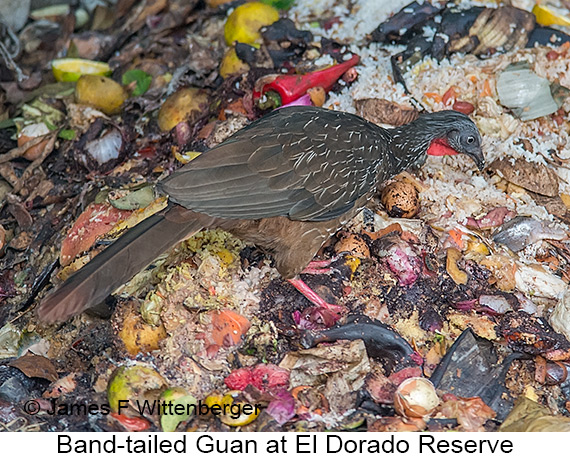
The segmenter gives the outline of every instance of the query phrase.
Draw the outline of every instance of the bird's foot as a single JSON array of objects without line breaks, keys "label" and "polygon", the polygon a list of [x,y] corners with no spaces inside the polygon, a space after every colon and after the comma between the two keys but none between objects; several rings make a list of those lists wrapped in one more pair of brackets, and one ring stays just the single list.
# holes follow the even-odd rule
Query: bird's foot
[{"label": "bird's foot", "polygon": [[335,256],[330,259],[314,261],[311,261],[307,266],[300,274],[330,274],[333,272],[333,268],[330,268],[331,263],[335,262],[339,258]]},{"label": "bird's foot", "polygon": [[340,305],[331,304],[326,301],[306,284],[303,280],[299,279],[290,279],[287,281],[291,284],[312,303],[318,307],[329,311],[334,313],[341,314],[344,309],[344,307]]}]

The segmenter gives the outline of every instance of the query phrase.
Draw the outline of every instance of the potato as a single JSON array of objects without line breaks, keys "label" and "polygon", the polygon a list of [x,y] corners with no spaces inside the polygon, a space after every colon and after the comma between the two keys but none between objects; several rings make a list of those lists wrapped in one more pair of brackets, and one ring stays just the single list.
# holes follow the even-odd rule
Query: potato
[{"label": "potato", "polygon": [[160,108],[157,119],[159,128],[164,132],[168,132],[181,122],[187,121],[191,121],[193,117],[203,112],[208,100],[207,94],[201,90],[196,88],[182,88],[167,98]]},{"label": "potato", "polygon": [[418,214],[420,208],[419,203],[418,192],[414,185],[408,182],[402,181],[393,181],[386,186],[382,191],[381,196],[381,201],[390,217],[408,218],[412,218]]},{"label": "potato", "polygon": [[127,315],[122,318],[122,327],[119,332],[119,336],[123,342],[129,354],[132,356],[142,352],[147,352],[159,349],[159,343],[167,336],[166,331],[163,325],[155,326],[145,323],[140,315],[135,310],[130,310]]},{"label": "potato", "polygon": [[116,114],[120,111],[123,104],[127,98],[127,94],[121,85],[108,77],[92,75],[85,75],[80,77],[77,83],[75,93],[76,103],[90,105],[108,115]]}]

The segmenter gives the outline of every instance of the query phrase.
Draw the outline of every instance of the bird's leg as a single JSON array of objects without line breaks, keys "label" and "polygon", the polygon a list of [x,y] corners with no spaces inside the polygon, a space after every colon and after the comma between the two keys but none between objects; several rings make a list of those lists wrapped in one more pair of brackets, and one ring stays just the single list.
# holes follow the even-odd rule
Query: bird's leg
[{"label": "bird's leg", "polygon": [[306,284],[303,280],[298,278],[288,279],[288,282],[291,284],[303,295],[312,303],[318,307],[337,313],[341,313],[343,309],[343,306],[331,304],[327,302]]}]

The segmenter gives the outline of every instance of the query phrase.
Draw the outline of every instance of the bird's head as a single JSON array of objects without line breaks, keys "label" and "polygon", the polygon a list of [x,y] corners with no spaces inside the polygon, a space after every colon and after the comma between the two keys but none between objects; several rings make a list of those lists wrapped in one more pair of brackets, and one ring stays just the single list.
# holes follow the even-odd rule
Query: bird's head
[{"label": "bird's head", "polygon": [[419,160],[425,159],[425,154],[437,156],[463,154],[470,156],[481,170],[485,165],[485,161],[481,146],[481,136],[476,126],[468,116],[456,111],[448,110],[431,113],[422,114],[415,121],[396,128],[390,131],[392,141],[391,145],[393,152],[393,160],[397,162],[395,166],[402,170]]},{"label": "bird's head", "polygon": [[485,163],[485,159],[481,147],[482,140],[479,132],[473,121],[467,115],[454,111],[439,111],[441,112],[432,113],[421,116],[417,121],[427,124],[423,127],[432,131],[431,140],[427,149],[427,154],[436,156],[462,154],[467,155],[473,159],[480,170],[484,169]]}]

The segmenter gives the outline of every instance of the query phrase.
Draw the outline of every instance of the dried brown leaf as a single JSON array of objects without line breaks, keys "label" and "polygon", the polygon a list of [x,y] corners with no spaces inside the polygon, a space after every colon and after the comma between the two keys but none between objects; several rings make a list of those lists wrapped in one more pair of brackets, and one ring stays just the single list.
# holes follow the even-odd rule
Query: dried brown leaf
[{"label": "dried brown leaf", "polygon": [[522,159],[516,159],[512,164],[510,159],[499,159],[490,164],[490,169],[494,171],[508,181],[527,190],[529,190],[538,194],[553,197],[559,196],[559,180],[557,174],[550,168],[542,164],[528,162]]},{"label": "dried brown leaf", "polygon": [[558,217],[564,217],[568,211],[568,210],[563,200],[558,195],[553,197],[546,196],[538,194],[534,192],[529,192],[532,197],[537,204],[545,207],[549,213]]},{"label": "dried brown leaf", "polygon": [[78,375],[78,373],[73,372],[68,375],[64,377],[53,382],[49,387],[43,394],[43,398],[58,398],[71,392],[77,387],[77,383],[75,379]]},{"label": "dried brown leaf", "polygon": [[11,362],[9,365],[20,370],[29,378],[36,377],[46,379],[53,382],[57,380],[59,377],[53,363],[48,358],[37,355],[27,354]]}]

